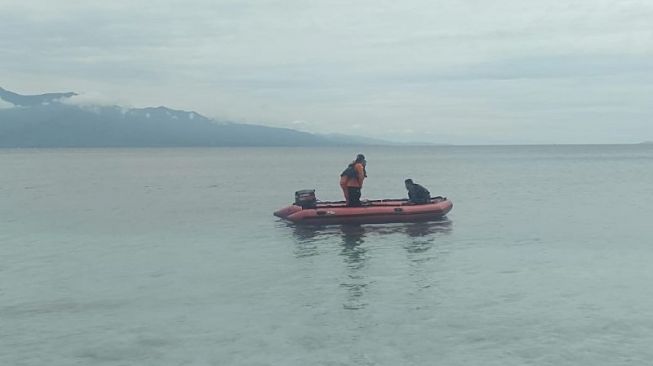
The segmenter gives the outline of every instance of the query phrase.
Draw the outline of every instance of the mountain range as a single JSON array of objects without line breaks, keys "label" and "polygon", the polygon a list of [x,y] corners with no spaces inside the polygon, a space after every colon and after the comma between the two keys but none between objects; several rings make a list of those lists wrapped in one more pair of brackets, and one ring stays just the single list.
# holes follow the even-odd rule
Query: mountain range
[{"label": "mountain range", "polygon": [[22,95],[0,88],[0,147],[176,147],[209,146],[326,146],[382,144],[386,142],[356,136],[338,135],[320,135],[284,128],[277,128],[251,124],[234,123],[212,119],[192,111],[174,110],[163,106],[146,108],[127,108],[115,105],[97,105],[79,102],[77,93],[71,92],[34,95]]}]

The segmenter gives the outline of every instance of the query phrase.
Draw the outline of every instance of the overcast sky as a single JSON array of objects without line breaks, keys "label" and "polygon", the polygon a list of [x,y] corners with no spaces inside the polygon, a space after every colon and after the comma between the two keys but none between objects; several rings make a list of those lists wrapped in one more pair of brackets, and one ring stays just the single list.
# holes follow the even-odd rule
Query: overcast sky
[{"label": "overcast sky", "polygon": [[653,0],[578,0],[554,1],[506,0],[343,1],[335,0],[234,1],[212,0],[114,0],[110,1],[68,0],[0,0],[0,86],[24,94],[63,91],[86,92],[138,107],[163,105],[224,119],[289,127],[320,133],[335,132],[398,140],[449,143],[627,143],[653,139]]}]

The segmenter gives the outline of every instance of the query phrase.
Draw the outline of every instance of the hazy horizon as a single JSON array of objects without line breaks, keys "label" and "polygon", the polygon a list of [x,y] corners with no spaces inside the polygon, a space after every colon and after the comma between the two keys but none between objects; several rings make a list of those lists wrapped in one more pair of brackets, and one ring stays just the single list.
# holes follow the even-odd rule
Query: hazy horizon
[{"label": "hazy horizon", "polygon": [[22,94],[75,91],[89,102],[140,107],[164,105],[174,109],[191,110],[210,117],[324,134],[339,133],[394,141],[459,145],[602,144],[629,144],[653,140],[653,106],[649,101],[653,88],[653,24],[653,4],[642,0],[625,2],[580,0],[557,4],[527,3],[511,0],[489,3],[446,1],[435,4],[425,1],[395,2],[315,2],[196,1],[191,5],[175,0],[161,1],[156,8],[141,0],[100,3],[53,3],[43,0],[25,2],[1,0],[0,22],[3,76],[0,87]]}]

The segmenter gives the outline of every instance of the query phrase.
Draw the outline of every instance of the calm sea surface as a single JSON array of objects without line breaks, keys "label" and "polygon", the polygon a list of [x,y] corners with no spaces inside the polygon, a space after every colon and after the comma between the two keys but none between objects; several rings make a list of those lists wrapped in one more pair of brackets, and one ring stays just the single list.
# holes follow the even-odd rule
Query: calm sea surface
[{"label": "calm sea surface", "polygon": [[[625,146],[563,146],[324,149],[319,148],[0,150],[0,365],[449,365],[644,365],[653,361],[653,145]],[[307,228],[292,227],[271,216],[272,211],[291,202],[295,189],[315,188],[321,200],[342,199],[337,176],[358,151],[368,156],[368,179],[363,190],[363,198],[404,197],[403,180],[409,177],[455,202],[446,221],[427,224],[397,224],[376,226]]]}]

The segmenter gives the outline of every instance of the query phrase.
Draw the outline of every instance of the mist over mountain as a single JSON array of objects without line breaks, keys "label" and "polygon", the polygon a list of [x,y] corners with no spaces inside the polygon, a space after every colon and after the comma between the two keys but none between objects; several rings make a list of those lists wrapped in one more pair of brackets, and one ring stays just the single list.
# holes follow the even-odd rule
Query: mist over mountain
[{"label": "mist over mountain", "polygon": [[115,105],[101,105],[88,102],[82,103],[77,93],[71,92],[34,95],[22,95],[0,88],[0,147],[162,147],[207,146],[325,146],[375,144],[380,142],[359,137],[319,135],[283,128],[276,128],[257,125],[234,123],[214,120],[192,111],[175,110],[161,106],[153,108],[125,108]]},{"label": "mist over mountain", "polygon": [[1,99],[16,106],[25,107],[31,107],[49,103],[65,98],[69,98],[77,95],[78,94],[73,92],[57,93],[49,93],[38,95],[21,95],[10,91],[0,87],[0,99]]}]

